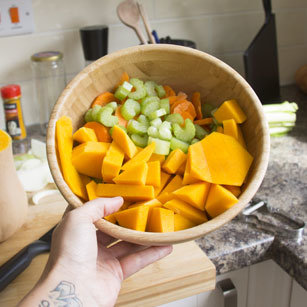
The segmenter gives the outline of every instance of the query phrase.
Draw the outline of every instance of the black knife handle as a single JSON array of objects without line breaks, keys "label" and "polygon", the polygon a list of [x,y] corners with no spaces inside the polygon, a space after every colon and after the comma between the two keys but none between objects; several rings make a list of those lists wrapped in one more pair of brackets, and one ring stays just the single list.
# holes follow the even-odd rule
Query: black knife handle
[{"label": "black knife handle", "polygon": [[34,257],[39,254],[45,252],[50,251],[50,243],[45,242],[40,240],[37,240],[24,248],[4,264],[0,268],[0,292],[12,281],[21,273],[26,269],[31,262]]},{"label": "black knife handle", "polygon": [[272,9],[271,0],[263,0],[263,5],[265,13],[265,20],[267,21],[272,14]]}]

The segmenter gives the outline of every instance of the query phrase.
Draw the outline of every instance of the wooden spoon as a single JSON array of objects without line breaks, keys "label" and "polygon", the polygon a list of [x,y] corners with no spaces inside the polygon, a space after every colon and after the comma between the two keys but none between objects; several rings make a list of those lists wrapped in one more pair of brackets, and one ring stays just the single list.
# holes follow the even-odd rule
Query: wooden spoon
[{"label": "wooden spoon", "polygon": [[140,29],[139,22],[140,16],[138,7],[134,0],[125,0],[118,5],[117,10],[117,14],[119,18],[123,23],[129,27],[131,27],[136,33],[138,37],[142,44],[147,44],[147,42],[143,34]]}]

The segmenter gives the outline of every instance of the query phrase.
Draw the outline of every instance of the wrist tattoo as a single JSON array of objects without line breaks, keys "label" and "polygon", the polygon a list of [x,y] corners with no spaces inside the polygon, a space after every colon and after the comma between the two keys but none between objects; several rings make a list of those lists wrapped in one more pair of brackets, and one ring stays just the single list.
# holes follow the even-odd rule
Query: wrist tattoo
[{"label": "wrist tattoo", "polygon": [[61,307],[82,307],[83,305],[81,301],[76,295],[75,290],[75,286],[74,284],[67,281],[61,281],[55,288],[55,289],[49,292],[48,299],[45,299],[40,302],[39,307],[54,307],[52,306]]}]

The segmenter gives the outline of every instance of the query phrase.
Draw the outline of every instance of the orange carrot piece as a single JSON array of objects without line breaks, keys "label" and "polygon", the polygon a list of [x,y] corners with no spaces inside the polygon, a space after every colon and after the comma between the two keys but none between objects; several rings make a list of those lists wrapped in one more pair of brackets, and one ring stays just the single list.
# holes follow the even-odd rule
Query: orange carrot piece
[{"label": "orange carrot piece", "polygon": [[91,106],[92,109],[95,105],[105,106],[103,105],[105,105],[110,102],[117,101],[115,102],[119,102],[117,98],[115,98],[114,94],[110,92],[104,92],[96,97],[93,102]]},{"label": "orange carrot piece", "polygon": [[174,90],[169,86],[168,85],[164,85],[163,87],[166,93],[166,96],[164,97],[176,96],[176,94]]},{"label": "orange carrot piece", "polygon": [[[192,121],[194,120],[194,117],[191,115],[192,114],[186,111],[184,111],[180,113],[184,120],[188,118]],[[184,124],[183,125],[184,127]]]},{"label": "orange carrot piece", "polygon": [[195,116],[196,118],[196,113],[195,109],[193,105],[190,101],[185,100],[178,103],[176,102],[171,108],[171,113],[176,113],[189,112],[194,120]]},{"label": "orange carrot piece", "polygon": [[109,133],[109,129],[103,125],[97,122],[88,122],[83,126],[89,128],[90,128],[94,130],[97,137],[98,142],[104,142],[111,143],[111,137]]},{"label": "orange carrot piece", "polygon": [[115,112],[115,116],[117,116],[119,121],[119,123],[118,124],[122,126],[127,127],[127,125],[128,121],[123,118],[121,114],[120,109],[121,107],[120,106],[116,108]]},{"label": "orange carrot piece", "polygon": [[213,123],[213,118],[209,117],[210,118],[206,118],[199,120],[194,121],[194,124],[197,124],[201,126],[204,125],[208,125],[212,123]]},{"label": "orange carrot piece", "polygon": [[120,84],[121,86],[125,81],[128,82],[129,82],[130,79],[128,74],[127,72],[123,72],[123,75],[122,73],[120,81],[117,86],[117,88]]},{"label": "orange carrot piece", "polygon": [[192,102],[195,108],[196,112],[196,117],[199,121],[200,120],[203,118],[202,115],[201,105],[200,94],[199,92],[194,92],[192,96]]}]

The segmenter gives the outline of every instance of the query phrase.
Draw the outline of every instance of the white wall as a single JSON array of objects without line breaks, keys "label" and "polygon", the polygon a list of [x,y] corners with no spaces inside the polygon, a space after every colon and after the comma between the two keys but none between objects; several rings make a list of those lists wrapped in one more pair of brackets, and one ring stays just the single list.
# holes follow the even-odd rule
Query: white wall
[{"label": "white wall", "polygon": [[[79,35],[79,28],[86,25],[105,24],[109,26],[109,52],[138,44],[138,39],[132,30],[119,22],[116,13],[116,7],[122,0],[33,0],[34,19],[36,29],[33,34],[0,38],[0,86],[10,83],[20,84],[22,88],[24,117],[27,125],[38,122],[38,109],[33,100],[30,61],[30,57],[34,52],[50,50],[58,50],[63,52],[68,79],[70,79],[83,68],[83,55]],[[151,24],[161,37],[169,35],[174,38],[184,38],[194,40],[200,50],[207,52],[223,60],[244,75],[243,53],[261,26],[264,20],[262,0],[141,0],[149,16]],[[307,63],[307,0],[272,0],[273,10],[276,14],[279,51],[279,64],[281,84],[289,84],[294,82],[294,73],[302,65]],[[4,127],[3,111],[0,107],[0,128]]]}]

